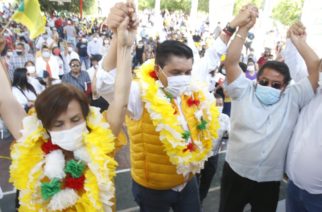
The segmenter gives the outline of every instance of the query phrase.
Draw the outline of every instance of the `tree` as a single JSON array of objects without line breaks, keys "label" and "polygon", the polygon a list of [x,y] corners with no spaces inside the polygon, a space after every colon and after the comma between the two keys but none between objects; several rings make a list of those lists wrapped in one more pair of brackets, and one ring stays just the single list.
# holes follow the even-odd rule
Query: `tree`
[{"label": "tree", "polygon": [[[59,5],[58,2],[54,2],[47,0],[39,0],[40,5],[43,12],[62,11],[67,11],[73,13],[79,13],[80,8],[79,7],[79,0],[71,0],[71,2],[69,3],[64,3],[63,5]],[[95,0],[83,0],[83,10],[85,13],[90,11],[95,2]],[[19,6],[20,1],[21,0],[16,0],[16,2]]]},{"label": "tree", "polygon": [[209,0],[199,0],[198,9],[200,11],[207,12],[208,14],[209,8]]},{"label": "tree", "polygon": [[246,3],[251,3],[256,5],[257,7],[261,7],[263,2],[263,0],[236,0],[235,3],[234,8],[234,12],[233,10],[234,15],[236,15],[243,5],[248,4]]},{"label": "tree", "polygon": [[291,0],[293,1],[285,0],[281,0],[276,6],[273,10],[272,17],[280,22],[285,25],[290,25],[296,21],[300,20],[301,12],[303,5],[304,0]]}]

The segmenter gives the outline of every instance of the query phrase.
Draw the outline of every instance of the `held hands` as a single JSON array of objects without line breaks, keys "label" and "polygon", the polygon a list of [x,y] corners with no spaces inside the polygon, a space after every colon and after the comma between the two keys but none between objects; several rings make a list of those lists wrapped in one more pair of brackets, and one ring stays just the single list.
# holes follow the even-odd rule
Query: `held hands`
[{"label": "held hands", "polygon": [[242,28],[248,31],[248,30],[252,28],[256,22],[256,20],[258,16],[258,9],[255,5],[251,4],[246,4],[248,5],[243,6],[241,10],[240,10],[238,14],[233,20],[230,25],[233,27],[237,27]]},{"label": "held hands", "polygon": [[134,4],[130,1],[126,2],[128,3],[118,3],[116,4],[112,7],[108,16],[106,19],[104,24],[105,24],[115,33],[117,32],[117,28],[119,27],[126,17],[129,17],[129,28],[134,29],[136,29],[138,25],[138,20]]},{"label": "held hands", "polygon": [[295,44],[299,42],[305,42],[307,37],[306,30],[305,26],[300,22],[296,22],[290,27],[287,33],[287,37],[291,39],[291,41]]}]

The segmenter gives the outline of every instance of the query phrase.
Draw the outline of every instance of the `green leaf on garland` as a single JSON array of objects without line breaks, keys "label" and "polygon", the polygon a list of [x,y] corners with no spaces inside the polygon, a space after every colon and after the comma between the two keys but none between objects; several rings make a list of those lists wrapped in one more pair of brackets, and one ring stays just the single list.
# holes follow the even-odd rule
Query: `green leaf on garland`
[{"label": "green leaf on garland", "polygon": [[41,195],[44,200],[48,200],[61,190],[61,182],[58,178],[54,178],[48,183],[42,183],[41,186]]},{"label": "green leaf on garland", "polygon": [[201,123],[196,127],[200,130],[206,130],[206,127],[208,122],[206,121],[202,118],[201,121]]},{"label": "green leaf on garland", "polygon": [[187,130],[182,133],[182,138],[186,140],[187,141],[188,141],[191,135],[190,131],[187,131]]},{"label": "green leaf on garland", "polygon": [[85,163],[81,161],[71,160],[66,163],[65,172],[70,174],[73,178],[78,178],[82,176],[86,165],[85,164]]}]

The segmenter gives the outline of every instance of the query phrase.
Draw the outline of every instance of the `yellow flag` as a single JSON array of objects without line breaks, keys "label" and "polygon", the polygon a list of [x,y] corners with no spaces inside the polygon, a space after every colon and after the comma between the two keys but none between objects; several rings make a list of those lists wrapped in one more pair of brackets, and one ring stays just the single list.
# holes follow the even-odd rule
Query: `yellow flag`
[{"label": "yellow flag", "polygon": [[12,17],[12,20],[22,24],[28,28],[30,32],[30,38],[33,39],[42,34],[45,32],[46,21],[46,17],[42,14],[38,0],[22,0],[20,5],[19,7]]}]

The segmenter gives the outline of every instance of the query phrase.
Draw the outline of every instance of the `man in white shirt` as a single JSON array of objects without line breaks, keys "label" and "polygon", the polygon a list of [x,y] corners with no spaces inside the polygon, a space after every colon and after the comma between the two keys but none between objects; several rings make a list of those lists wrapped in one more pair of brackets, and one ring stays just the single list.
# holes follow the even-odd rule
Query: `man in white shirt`
[{"label": "man in white shirt", "polygon": [[[319,87],[315,96],[301,111],[296,125],[293,134],[288,150],[286,167],[286,171],[289,179],[287,190],[286,207],[286,212],[301,212],[303,211],[318,212],[322,211],[322,168],[321,164],[322,158],[322,144],[321,140],[322,136],[321,124],[322,116],[322,59],[320,65]],[[285,61],[290,63],[289,66],[295,69],[290,72],[296,82],[299,80],[298,76],[306,77],[308,75],[303,59],[296,50],[296,49],[289,39],[286,43],[286,47],[285,52],[292,52],[291,57],[285,57]]]},{"label": "man in white shirt", "polygon": [[40,56],[36,58],[36,62],[35,64],[37,73],[39,77],[43,78],[47,75],[43,73],[46,71],[48,74],[49,78],[55,79],[59,79],[59,66],[57,61],[54,55],[53,56],[48,46],[43,46],[41,52],[41,56]]},{"label": "man in white shirt", "polygon": [[292,41],[303,57],[308,67],[309,76],[297,84],[289,85],[291,78],[287,64],[275,61],[269,61],[259,70],[256,82],[247,79],[242,73],[238,63],[248,32],[256,22],[257,11],[255,8],[249,11],[249,22],[244,26],[239,28],[237,34],[228,47],[227,56],[225,63],[227,84],[227,91],[232,100],[231,128],[221,185],[220,212],[232,211],[241,212],[248,203],[252,206],[252,211],[272,212],[276,210],[278,199],[280,181],[283,177],[287,148],[300,111],[313,97],[318,84],[318,76],[317,65],[319,61],[317,56],[307,44],[303,38],[305,34],[305,28],[300,24],[291,26],[290,36]]},{"label": "man in white shirt", "polygon": [[77,52],[74,50],[73,45],[71,42],[68,42],[67,45],[64,50],[63,57],[64,62],[65,66],[65,71],[66,69],[67,73],[69,73],[71,69],[69,65],[70,63],[73,59],[77,59],[80,60],[80,58]]},{"label": "man in white shirt", "polygon": [[102,54],[101,51],[103,47],[103,44],[102,39],[99,38],[98,34],[95,33],[93,36],[92,40],[90,41],[89,42],[87,48],[87,53],[91,59],[94,55],[100,55]]}]

